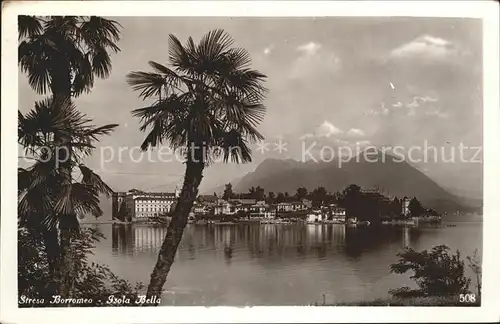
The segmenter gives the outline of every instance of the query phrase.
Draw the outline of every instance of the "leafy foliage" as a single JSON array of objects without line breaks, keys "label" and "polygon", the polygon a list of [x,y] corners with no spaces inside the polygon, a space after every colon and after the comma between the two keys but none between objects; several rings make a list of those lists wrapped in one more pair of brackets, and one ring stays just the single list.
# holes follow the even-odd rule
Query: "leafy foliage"
[{"label": "leafy foliage", "polygon": [[482,278],[482,268],[480,258],[477,249],[474,252],[472,258],[471,256],[467,256],[468,263],[468,267],[472,270],[476,277],[476,282],[477,296],[481,296],[481,292],[482,284],[481,282]]},{"label": "leafy foliage", "polygon": [[444,296],[457,296],[463,293],[468,293],[471,280],[464,275],[465,266],[459,251],[454,254],[448,254],[449,248],[445,245],[440,245],[432,248],[430,252],[426,250],[419,252],[407,247],[404,252],[398,254],[400,259],[395,263],[390,266],[391,272],[402,274],[412,270],[414,274],[409,277],[418,285],[419,289],[412,289],[408,286],[388,291],[395,297]]},{"label": "leafy foliage", "polygon": [[[92,229],[86,228],[81,230],[73,242],[73,256],[75,271],[78,277],[74,278],[75,287],[72,298],[81,298],[92,299],[94,303],[82,304],[80,306],[102,306],[110,295],[121,296],[134,300],[143,288],[142,283],[133,284],[123,279],[118,277],[106,266],[89,261],[88,257],[95,245],[103,236]],[[43,240],[34,233],[21,226],[18,230],[18,288],[19,296],[42,299],[47,296],[46,291],[48,284],[52,279],[50,275]],[[50,300],[45,298],[46,307]],[[30,305],[20,305],[25,307]]]}]

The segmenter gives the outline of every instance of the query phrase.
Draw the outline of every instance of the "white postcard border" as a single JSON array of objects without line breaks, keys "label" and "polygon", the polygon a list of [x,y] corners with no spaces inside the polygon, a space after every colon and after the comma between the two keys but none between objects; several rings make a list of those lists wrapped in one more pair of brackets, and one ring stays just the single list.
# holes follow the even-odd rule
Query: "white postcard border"
[{"label": "white postcard border", "polygon": [[[4,323],[53,323],[60,322],[83,323],[94,322],[121,323],[204,322],[471,322],[500,320],[500,241],[498,231],[500,227],[500,171],[499,166],[500,154],[499,53],[499,33],[498,6],[495,2],[471,1],[408,1],[362,2],[296,1],[201,1],[197,2],[139,1],[77,1],[73,2],[51,1],[12,1],[2,3],[2,54],[1,169],[1,216],[0,320]],[[17,179],[15,170],[17,169],[16,110],[18,98],[17,37],[17,14],[132,16],[372,16],[459,17],[483,18],[484,130],[484,196],[483,249],[483,298],[481,307],[262,307],[241,308],[231,307],[206,307],[75,308],[48,308],[18,309],[17,304],[17,245],[16,241]]]}]

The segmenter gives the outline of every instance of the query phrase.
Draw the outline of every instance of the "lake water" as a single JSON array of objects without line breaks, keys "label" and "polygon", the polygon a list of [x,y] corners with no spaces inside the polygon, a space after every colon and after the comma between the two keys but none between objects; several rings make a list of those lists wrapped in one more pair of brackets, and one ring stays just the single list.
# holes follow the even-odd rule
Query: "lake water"
[{"label": "lake water", "polygon": [[[397,255],[406,245],[418,250],[429,249],[438,244],[446,244],[453,250],[459,249],[463,256],[472,254],[476,247],[481,253],[482,241],[482,222],[464,222],[450,226],[408,228],[388,226],[351,228],[340,225],[271,224],[267,225],[188,225],[166,284],[162,305],[228,305],[233,306],[256,305],[305,305],[323,301],[323,294],[327,303],[365,301],[388,297],[388,290],[406,285],[414,286],[407,276],[389,273],[389,265],[397,261]],[[89,225],[105,235],[106,239],[99,242],[95,249],[93,259],[108,266],[118,275],[133,282],[140,281],[147,284],[167,227],[148,225]],[[470,288],[475,289],[475,279]]]}]

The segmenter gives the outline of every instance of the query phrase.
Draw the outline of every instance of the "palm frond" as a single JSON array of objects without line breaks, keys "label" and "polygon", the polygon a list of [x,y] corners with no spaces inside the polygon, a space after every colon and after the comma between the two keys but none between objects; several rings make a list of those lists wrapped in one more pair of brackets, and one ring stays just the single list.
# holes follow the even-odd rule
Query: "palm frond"
[{"label": "palm frond", "polygon": [[91,53],[84,53],[79,52],[78,54],[79,58],[74,62],[74,74],[73,87],[74,95],[78,96],[83,93],[88,93],[93,86],[94,82],[94,78],[93,67],[92,63],[94,58],[91,58]]},{"label": "palm frond", "polygon": [[35,102],[35,107],[24,115],[20,112],[18,112],[18,139],[19,143],[26,147],[42,146],[46,145],[45,138],[47,134],[55,133],[58,126],[55,116],[55,112],[52,108],[52,101],[49,97],[41,101]]},{"label": "palm frond", "polygon": [[97,191],[97,192],[105,194],[108,197],[114,192],[101,178],[98,174],[94,173],[91,169],[80,163],[79,167],[80,171],[82,174],[82,178],[81,183],[85,184],[86,185],[94,187]]},{"label": "palm frond", "polygon": [[197,52],[199,57],[203,58],[204,63],[206,63],[207,67],[219,57],[223,52],[227,51],[234,42],[231,36],[222,29],[216,29],[210,31],[203,36],[197,48]]},{"label": "palm frond", "polygon": [[182,118],[183,113],[182,109],[184,108],[181,103],[175,95],[173,95],[161,102],[159,102],[152,106],[139,109],[133,111],[133,116],[141,118],[141,125],[140,130],[143,131],[150,129],[145,139],[141,145],[141,150],[146,150],[150,147],[154,147],[163,142],[166,133],[169,129],[169,124],[175,123]]},{"label": "palm frond", "polygon": [[109,54],[104,47],[98,47],[93,51],[92,60],[92,72],[96,74],[99,78],[107,78],[111,71],[111,60]]},{"label": "palm frond", "polygon": [[46,20],[44,25],[44,29],[45,33],[67,36],[74,33],[78,26],[79,20],[80,18],[77,16],[50,16],[50,19]]},{"label": "palm frond", "polygon": [[219,147],[222,155],[225,162],[228,162],[229,160],[234,163],[246,163],[252,161],[251,150],[248,145],[246,139],[236,130],[230,130],[223,135]]},{"label": "palm frond", "polygon": [[168,39],[169,55],[169,60],[172,65],[176,68],[188,74],[193,74],[195,68],[194,64],[196,61],[197,56],[196,49],[191,38],[188,41],[188,43],[185,48],[174,34],[170,34]]},{"label": "palm frond", "polygon": [[44,49],[47,45],[47,40],[42,36],[37,36],[33,40],[23,41],[19,44],[18,51],[18,59],[22,73],[27,73],[30,86],[39,94],[45,94],[49,88],[50,80],[50,70],[51,66],[49,58],[44,54]]},{"label": "palm frond", "polygon": [[164,86],[165,90],[165,95],[168,95],[172,93],[176,90],[180,90],[183,84],[187,86],[192,83],[188,78],[179,75],[175,72],[169,68],[165,66],[153,61],[148,61],[149,64],[155,71],[163,76],[165,84]]},{"label": "palm frond", "polygon": [[18,18],[18,38],[21,39],[27,37],[32,37],[39,34],[43,31],[42,22],[40,18],[34,16],[20,15]]},{"label": "palm frond", "polygon": [[56,137],[67,138],[66,142],[61,144],[68,144],[72,142],[74,138],[78,138],[80,143],[83,139],[87,138],[87,142],[98,135],[107,134],[115,125],[107,125],[100,128],[90,128],[86,125],[90,120],[83,114],[77,110],[74,104],[68,99],[61,101],[57,101],[52,98],[47,98],[35,103],[34,109],[30,110],[26,115],[18,114],[18,131],[19,141],[24,147],[47,146],[51,146],[46,142],[52,140]]},{"label": "palm frond", "polygon": [[241,69],[245,69],[249,66],[251,62],[251,58],[250,54],[246,49],[242,48],[232,48],[224,53],[222,60],[224,61],[226,70],[233,71],[239,70]]},{"label": "palm frond", "polygon": [[163,142],[164,134],[165,131],[163,125],[164,124],[162,120],[159,120],[153,124],[153,126],[142,143],[140,147],[142,151],[146,151],[147,150],[151,147],[155,147]]},{"label": "palm frond", "polygon": [[21,223],[42,224],[45,218],[53,217],[53,199],[55,195],[54,188],[58,188],[58,184],[57,175],[53,168],[47,167],[51,164],[39,161],[33,166],[28,169],[18,168],[18,217]]},{"label": "palm frond", "polygon": [[77,215],[81,215],[89,213],[96,217],[102,216],[103,213],[100,207],[99,202],[100,202],[97,189],[93,186],[88,185],[80,183],[73,183],[72,188],[72,193],[71,197],[74,209]]},{"label": "palm frond", "polygon": [[108,135],[113,132],[115,128],[119,126],[118,124],[108,124],[103,126],[95,127],[89,127],[83,132],[83,136],[85,137],[89,137],[96,141],[99,141],[98,136],[107,135]]},{"label": "palm frond", "polygon": [[121,49],[115,44],[120,40],[120,27],[122,27],[117,21],[95,16],[90,16],[92,17],[85,18],[82,22],[79,29],[79,35],[90,48],[101,47],[110,48],[112,51],[117,52]]},{"label": "palm frond", "polygon": [[26,191],[20,194],[18,201],[18,217],[21,222],[27,223],[31,223],[46,224],[50,220],[54,218],[53,207],[53,201],[51,195],[47,194],[43,189],[44,188],[37,187],[36,190],[32,190]]},{"label": "palm frond", "polygon": [[267,77],[267,76],[263,74],[258,71],[250,69],[243,69],[241,70],[231,71],[223,78],[223,82],[229,87],[229,91],[233,91],[241,95],[250,95],[259,96],[259,99],[264,100],[264,94],[268,91],[263,85],[263,83]]},{"label": "palm frond", "polygon": [[130,72],[127,76],[127,83],[132,87],[134,91],[141,91],[139,97],[145,99],[160,95],[163,87],[167,86],[166,85],[164,77],[160,74],[156,73],[138,72]]},{"label": "palm frond", "polygon": [[22,168],[18,168],[18,192],[21,192],[28,189],[32,182],[31,181],[31,173],[29,170]]}]

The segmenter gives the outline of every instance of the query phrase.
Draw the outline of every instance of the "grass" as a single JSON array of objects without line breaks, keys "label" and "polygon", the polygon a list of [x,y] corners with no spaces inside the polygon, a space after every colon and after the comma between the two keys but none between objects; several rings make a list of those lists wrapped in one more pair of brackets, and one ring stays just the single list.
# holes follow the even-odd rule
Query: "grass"
[{"label": "grass", "polygon": [[325,303],[327,304],[319,303],[314,303],[313,306],[428,306],[455,307],[480,306],[481,304],[480,300],[476,300],[476,302],[472,303],[460,302],[458,296],[456,297],[424,297],[404,298],[400,298],[378,299],[371,301],[365,301],[341,303]]}]

